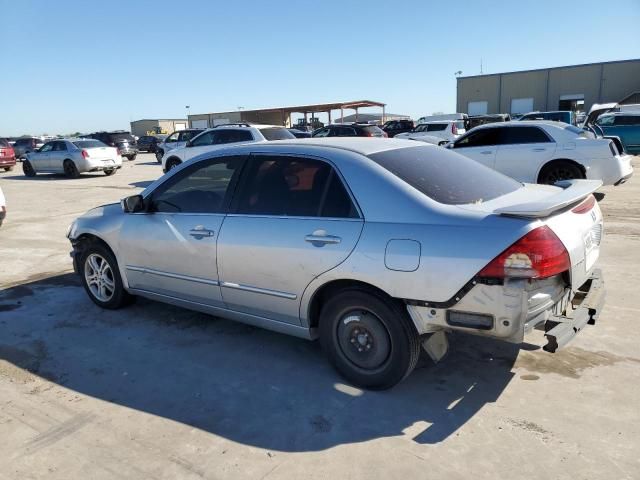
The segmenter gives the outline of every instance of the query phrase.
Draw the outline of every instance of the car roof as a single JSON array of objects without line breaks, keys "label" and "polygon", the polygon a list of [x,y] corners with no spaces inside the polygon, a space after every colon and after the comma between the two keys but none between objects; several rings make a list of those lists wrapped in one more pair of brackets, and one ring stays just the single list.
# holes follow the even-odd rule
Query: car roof
[{"label": "car roof", "polygon": [[601,116],[609,115],[616,116],[640,116],[640,111],[619,111],[615,112],[607,112],[602,114]]},{"label": "car roof", "polygon": [[[259,149],[271,149],[282,150],[282,146],[307,147],[319,147],[339,149],[353,152],[365,155],[369,155],[381,152],[403,148],[419,147],[432,148],[439,148],[434,145],[410,140],[364,137],[338,137],[324,138],[312,137],[313,138],[290,139],[272,141],[259,143]],[[245,144],[229,147],[231,149],[255,149],[257,144]]]},{"label": "car roof", "polygon": [[473,130],[479,129],[499,127],[500,128],[506,128],[510,127],[517,128],[528,127],[537,125],[540,126],[547,126],[559,128],[563,128],[561,122],[549,120],[531,120],[524,122],[496,122],[484,124],[477,126]]}]

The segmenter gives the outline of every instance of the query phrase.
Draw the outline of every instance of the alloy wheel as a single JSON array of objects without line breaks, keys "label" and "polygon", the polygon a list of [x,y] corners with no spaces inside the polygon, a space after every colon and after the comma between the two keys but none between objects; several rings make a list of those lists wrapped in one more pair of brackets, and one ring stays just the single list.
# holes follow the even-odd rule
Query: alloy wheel
[{"label": "alloy wheel", "polygon": [[84,271],[85,280],[93,296],[101,302],[107,302],[113,297],[115,290],[115,281],[113,272],[107,260],[99,254],[93,253],[87,257],[85,262]]}]

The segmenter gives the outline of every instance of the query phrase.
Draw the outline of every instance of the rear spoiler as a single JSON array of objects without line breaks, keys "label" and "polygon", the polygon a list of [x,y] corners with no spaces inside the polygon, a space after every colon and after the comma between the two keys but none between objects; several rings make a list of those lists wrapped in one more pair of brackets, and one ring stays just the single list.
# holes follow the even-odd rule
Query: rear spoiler
[{"label": "rear spoiler", "polygon": [[589,195],[602,186],[602,181],[598,180],[564,180],[556,183],[556,186],[563,188],[563,190],[542,200],[519,204],[507,207],[499,208],[494,213],[506,216],[533,217],[546,217],[550,215],[555,211],[559,210],[576,203]]}]

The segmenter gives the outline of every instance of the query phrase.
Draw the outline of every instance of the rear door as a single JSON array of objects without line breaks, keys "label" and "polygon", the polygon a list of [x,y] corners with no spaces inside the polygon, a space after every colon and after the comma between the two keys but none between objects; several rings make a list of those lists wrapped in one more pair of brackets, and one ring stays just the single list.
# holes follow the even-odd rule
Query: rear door
[{"label": "rear door", "polygon": [[528,126],[522,125],[499,128],[499,141],[494,168],[502,173],[522,182],[537,183],[537,176],[540,169],[544,164],[553,158],[556,148],[556,144],[550,136],[542,129],[536,126]]},{"label": "rear door", "polygon": [[229,309],[299,325],[299,307],[302,294],[309,283],[317,276],[335,267],[347,258],[355,246],[362,230],[363,222],[340,175],[328,161],[300,156],[255,154],[250,159],[238,187],[238,192],[223,226],[218,242],[218,263],[223,300]]},{"label": "rear door", "polygon": [[216,244],[237,176],[245,157],[234,156],[216,158],[197,162],[171,176],[150,194],[147,200],[150,205],[149,212],[126,215],[121,232],[119,248],[130,287],[144,291],[179,299],[214,306],[222,306],[218,275]]},{"label": "rear door", "polygon": [[499,133],[497,128],[482,128],[471,132],[456,141],[453,145],[454,151],[485,165],[491,168],[494,168],[495,159],[497,151]]}]

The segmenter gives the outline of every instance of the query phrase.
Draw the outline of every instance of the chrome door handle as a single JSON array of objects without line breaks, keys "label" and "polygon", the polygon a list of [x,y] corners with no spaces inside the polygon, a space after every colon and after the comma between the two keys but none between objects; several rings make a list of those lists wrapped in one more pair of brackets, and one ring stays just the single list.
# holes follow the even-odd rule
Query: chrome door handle
[{"label": "chrome door handle", "polygon": [[205,237],[210,237],[214,236],[215,231],[203,228],[195,228],[191,230],[190,229],[189,235],[197,239],[201,239]]},{"label": "chrome door handle", "polygon": [[480,152],[480,153],[484,155],[493,154],[493,151],[484,151]]},{"label": "chrome door handle", "polygon": [[341,238],[336,236],[330,235],[317,235],[311,234],[305,236],[305,241],[314,244],[322,245],[325,244],[337,244],[341,242]]}]

